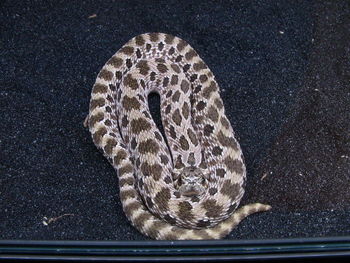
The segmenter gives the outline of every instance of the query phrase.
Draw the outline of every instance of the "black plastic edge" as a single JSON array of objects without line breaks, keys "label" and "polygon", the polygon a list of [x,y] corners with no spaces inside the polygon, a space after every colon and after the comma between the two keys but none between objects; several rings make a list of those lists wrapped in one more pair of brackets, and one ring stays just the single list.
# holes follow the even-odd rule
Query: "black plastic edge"
[{"label": "black plastic edge", "polygon": [[208,247],[227,245],[238,245],[242,246],[257,245],[265,245],[288,244],[296,244],[294,245],[303,244],[324,243],[324,245],[342,242],[346,243],[350,245],[350,236],[343,236],[339,237],[326,237],[304,238],[267,239],[239,240],[186,240],[166,241],[160,240],[138,241],[103,241],[95,240],[91,241],[71,240],[0,240],[0,248],[7,245],[12,246],[20,245],[29,246],[42,246],[40,245],[49,246],[80,246],[78,247],[87,246],[100,246],[135,247],[154,247],[156,246],[165,247],[169,246],[174,247],[195,247],[210,246]]},{"label": "black plastic edge", "polygon": [[26,260],[35,261],[108,261],[180,261],[184,262],[193,261],[221,261],[240,260],[249,261],[262,260],[301,259],[324,258],[350,258],[350,236],[348,237],[308,238],[288,239],[246,240],[223,240],[183,241],[55,241],[13,240],[0,240],[0,260],[10,261],[22,261]]}]

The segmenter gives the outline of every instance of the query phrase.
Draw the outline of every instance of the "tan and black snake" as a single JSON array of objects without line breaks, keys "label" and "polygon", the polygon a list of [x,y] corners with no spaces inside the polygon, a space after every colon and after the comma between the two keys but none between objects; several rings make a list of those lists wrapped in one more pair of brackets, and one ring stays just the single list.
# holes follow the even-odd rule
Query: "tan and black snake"
[{"label": "tan and black snake", "polygon": [[[269,210],[270,206],[257,203],[247,205],[236,210],[244,193],[246,170],[241,149],[229,121],[225,115],[224,106],[219,93],[219,87],[212,72],[190,45],[180,38],[165,33],[148,33],[134,37],[122,47],[108,60],[99,73],[92,91],[89,112],[85,123],[89,128],[95,145],[101,150],[117,172],[119,180],[120,197],[126,216],[139,231],[152,238],[159,239],[216,239],[224,237],[245,217],[256,212]],[[153,120],[148,107],[148,95],[153,92],[158,93],[160,97],[160,107],[165,136],[158,130]]]}]

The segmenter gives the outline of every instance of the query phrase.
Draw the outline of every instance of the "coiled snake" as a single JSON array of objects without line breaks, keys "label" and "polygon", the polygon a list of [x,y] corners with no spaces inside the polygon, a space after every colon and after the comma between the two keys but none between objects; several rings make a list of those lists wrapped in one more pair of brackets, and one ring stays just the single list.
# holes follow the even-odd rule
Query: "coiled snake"
[{"label": "coiled snake", "polygon": [[[269,210],[270,206],[257,203],[244,206],[236,211],[243,194],[246,177],[246,171],[241,150],[229,121],[225,115],[223,103],[219,94],[219,88],[212,72],[189,44],[177,37],[161,33],[149,33],[134,37],[110,58],[99,73],[92,91],[89,112],[85,122],[88,127],[94,142],[117,171],[119,180],[120,196],[124,212],[133,225],[142,233],[156,239],[216,239],[224,237],[245,217],[256,212]],[[148,95],[153,92],[158,93],[161,100],[160,107],[165,137],[159,130],[153,120],[148,107]]]}]

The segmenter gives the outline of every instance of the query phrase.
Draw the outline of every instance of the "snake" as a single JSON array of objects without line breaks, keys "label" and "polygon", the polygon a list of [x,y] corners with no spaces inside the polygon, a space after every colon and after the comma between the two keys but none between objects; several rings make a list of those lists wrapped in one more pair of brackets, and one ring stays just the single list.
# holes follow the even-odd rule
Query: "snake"
[{"label": "snake", "polygon": [[[226,115],[218,84],[213,73],[192,47],[181,38],[165,33],[144,33],[131,39],[123,46],[107,61],[98,74],[92,89],[88,115],[84,123],[91,134],[93,142],[114,168],[118,176],[119,195],[125,215],[137,230],[152,239],[165,240],[176,240],[217,239],[224,238],[247,216],[257,212],[268,211],[272,206],[259,203],[248,204],[238,209],[238,207],[245,190],[246,178],[246,168],[242,151],[229,120]],[[149,108],[149,94],[157,94],[160,99],[161,127],[157,126]]]}]

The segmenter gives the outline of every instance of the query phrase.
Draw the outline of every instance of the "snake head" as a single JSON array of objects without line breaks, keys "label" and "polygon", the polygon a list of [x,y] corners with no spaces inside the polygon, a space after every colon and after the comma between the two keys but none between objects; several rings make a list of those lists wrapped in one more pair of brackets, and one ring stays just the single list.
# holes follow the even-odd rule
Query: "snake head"
[{"label": "snake head", "polygon": [[202,172],[202,169],[191,166],[192,167],[187,167],[183,168],[181,172],[174,178],[175,184],[180,193],[184,196],[192,197],[193,196],[199,196],[203,194],[207,188],[208,186],[208,176],[206,176],[206,174]]}]

